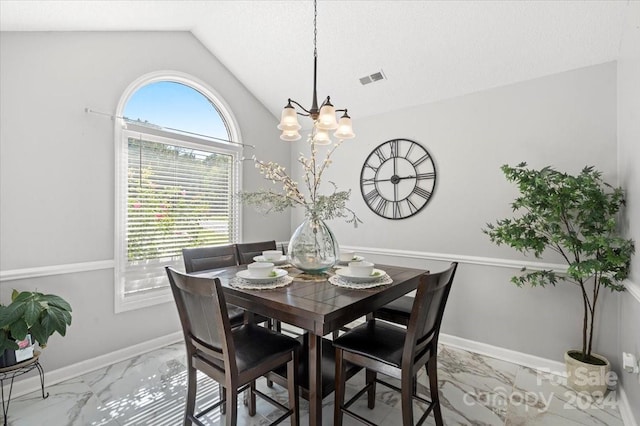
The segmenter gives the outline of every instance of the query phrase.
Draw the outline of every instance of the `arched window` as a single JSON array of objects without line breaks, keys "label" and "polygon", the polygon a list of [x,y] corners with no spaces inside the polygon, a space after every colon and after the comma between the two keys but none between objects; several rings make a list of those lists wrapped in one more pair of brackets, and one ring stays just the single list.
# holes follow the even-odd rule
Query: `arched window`
[{"label": "arched window", "polygon": [[172,300],[164,267],[168,265],[181,269],[183,265],[181,254],[182,248],[232,243],[237,242],[239,235],[239,209],[234,195],[239,188],[240,145],[228,142],[239,139],[231,115],[210,89],[190,78],[165,74],[144,78],[133,84],[123,98],[118,116],[126,117],[117,126],[116,216],[116,312]]}]

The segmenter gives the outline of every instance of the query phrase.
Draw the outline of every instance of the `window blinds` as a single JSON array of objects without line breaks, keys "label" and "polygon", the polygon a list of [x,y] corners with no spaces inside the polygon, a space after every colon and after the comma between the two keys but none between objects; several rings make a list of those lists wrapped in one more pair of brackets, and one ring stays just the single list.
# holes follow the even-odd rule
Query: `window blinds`
[{"label": "window blinds", "polygon": [[153,290],[168,285],[164,265],[182,268],[181,248],[222,244],[235,242],[238,223],[233,201],[235,191],[235,158],[232,153],[178,146],[159,142],[129,137],[127,155],[126,261],[125,274],[125,295]]}]

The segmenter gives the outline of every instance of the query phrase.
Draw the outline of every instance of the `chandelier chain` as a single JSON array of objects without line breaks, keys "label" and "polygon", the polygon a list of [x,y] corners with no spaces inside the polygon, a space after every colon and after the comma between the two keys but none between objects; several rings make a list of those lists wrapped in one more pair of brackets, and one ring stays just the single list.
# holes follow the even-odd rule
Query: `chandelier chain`
[{"label": "chandelier chain", "polygon": [[314,46],[314,57],[317,57],[317,0],[314,0],[314,38],[313,42]]}]

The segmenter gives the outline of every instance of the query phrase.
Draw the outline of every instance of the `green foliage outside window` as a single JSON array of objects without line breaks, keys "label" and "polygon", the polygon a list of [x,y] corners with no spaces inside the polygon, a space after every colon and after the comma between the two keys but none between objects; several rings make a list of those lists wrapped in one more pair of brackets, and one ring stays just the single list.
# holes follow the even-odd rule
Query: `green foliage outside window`
[{"label": "green foliage outside window", "polygon": [[230,242],[230,218],[232,214],[233,176],[233,156],[221,153],[213,153],[136,139],[129,139],[127,229],[128,261],[138,261],[179,256],[182,248],[218,244]]}]

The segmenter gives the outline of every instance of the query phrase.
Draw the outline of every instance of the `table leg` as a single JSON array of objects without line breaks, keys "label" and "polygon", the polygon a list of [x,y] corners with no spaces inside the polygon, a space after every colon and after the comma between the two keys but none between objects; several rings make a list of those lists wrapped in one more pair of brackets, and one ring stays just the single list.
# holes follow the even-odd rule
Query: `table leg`
[{"label": "table leg", "polygon": [[309,367],[309,426],[322,426],[322,361],[322,336],[318,336],[309,332],[308,339]]}]

